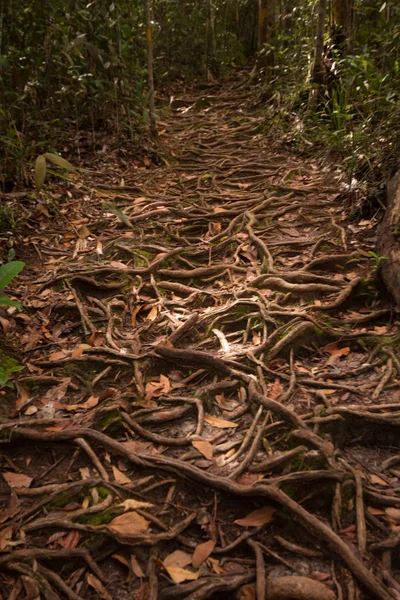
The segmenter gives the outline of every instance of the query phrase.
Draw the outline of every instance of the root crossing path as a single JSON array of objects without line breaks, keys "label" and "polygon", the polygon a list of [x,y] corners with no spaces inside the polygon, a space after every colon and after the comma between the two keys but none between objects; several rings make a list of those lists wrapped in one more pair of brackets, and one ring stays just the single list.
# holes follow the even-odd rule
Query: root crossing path
[{"label": "root crossing path", "polygon": [[334,170],[286,149],[268,135],[268,122],[255,97],[235,80],[174,101],[161,120],[157,153],[143,162],[114,156],[49,190],[53,202],[40,210],[40,228],[28,228],[20,249],[28,263],[14,291],[22,300],[24,311],[4,314],[1,321],[25,366],[8,401],[8,412],[0,423],[3,474],[0,543],[1,598],[92,599],[206,599],[399,599],[400,496],[398,327],[388,301],[375,285],[378,257],[371,252],[374,240],[374,220],[348,221]]}]

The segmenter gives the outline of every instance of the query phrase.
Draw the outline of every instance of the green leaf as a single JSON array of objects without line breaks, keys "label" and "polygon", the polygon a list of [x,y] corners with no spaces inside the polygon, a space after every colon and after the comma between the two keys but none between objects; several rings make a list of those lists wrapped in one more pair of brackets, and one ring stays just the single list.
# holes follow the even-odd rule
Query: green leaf
[{"label": "green leaf", "polygon": [[51,163],[74,173],[78,173],[78,170],[68,161],[60,156],[56,154],[50,153],[46,153],[43,155],[45,159]]},{"label": "green leaf", "polygon": [[17,308],[21,308],[21,303],[18,301],[13,300],[11,299],[7,296],[0,296],[0,306],[12,306]]},{"label": "green leaf", "polygon": [[46,173],[46,160],[43,155],[39,155],[36,160],[35,165],[35,175],[34,173],[35,184],[37,191],[41,190],[44,184]]},{"label": "green leaf", "polygon": [[112,203],[108,202],[104,202],[104,206],[107,208],[121,220],[126,226],[131,227],[132,227],[132,224],[127,216],[123,213]]},{"label": "green leaf", "polygon": [[25,265],[25,263],[21,261],[12,261],[5,264],[0,267],[0,290],[5,288],[12,280],[15,277],[21,272]]}]

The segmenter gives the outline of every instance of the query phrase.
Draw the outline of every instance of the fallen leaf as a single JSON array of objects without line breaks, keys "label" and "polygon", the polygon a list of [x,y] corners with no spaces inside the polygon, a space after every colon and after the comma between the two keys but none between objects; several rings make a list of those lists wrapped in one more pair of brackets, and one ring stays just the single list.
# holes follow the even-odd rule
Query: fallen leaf
[{"label": "fallen leaf", "polygon": [[129,267],[123,263],[119,261],[110,261],[110,266],[114,268],[126,270]]},{"label": "fallen leaf", "polygon": [[212,415],[205,415],[205,421],[210,425],[217,428],[235,428],[239,426],[237,425],[239,424],[222,419],[221,419]]},{"label": "fallen leaf", "polygon": [[90,469],[87,467],[82,467],[84,468],[80,468],[79,470],[81,477],[82,480],[91,478],[91,476]]},{"label": "fallen leaf", "polygon": [[78,531],[74,530],[70,530],[62,541],[62,545],[64,549],[73,549],[77,547],[80,539],[80,535]]},{"label": "fallen leaf", "polygon": [[[56,351],[58,352],[51,353],[49,356],[49,360],[52,361],[58,361],[63,359],[68,356],[68,353],[64,351]],[[50,334],[45,336],[48,337],[46,338],[51,339],[51,335]]]},{"label": "fallen leaf", "polygon": [[82,225],[77,231],[78,235],[81,239],[85,239],[87,237],[91,235],[91,233],[87,226],[86,225]]},{"label": "fallen leaf", "polygon": [[86,410],[95,407],[99,402],[99,397],[95,396],[90,396],[88,400],[85,402],[80,404],[62,405],[60,406],[64,410],[71,411],[75,411]]},{"label": "fallen leaf", "polygon": [[215,546],[216,542],[213,540],[209,540],[205,542],[198,545],[195,550],[193,554],[192,561],[192,566],[197,569],[202,565],[205,560],[209,557],[213,550]]},{"label": "fallen leaf", "polygon": [[52,402],[59,402],[63,399],[66,394],[69,385],[71,381],[71,378],[66,378],[59,384],[49,389],[44,396],[42,400],[41,399],[42,404],[46,404]]},{"label": "fallen leaf", "polygon": [[146,576],[139,564],[135,556],[132,554],[130,558],[131,565],[132,571],[136,577],[140,578],[144,578]]},{"label": "fallen leaf", "polygon": [[39,586],[37,581],[31,577],[27,575],[22,575],[21,580],[23,583],[25,594],[24,600],[40,600],[41,596]]},{"label": "fallen leaf", "polygon": [[125,566],[129,569],[129,564],[126,558],[118,554],[113,554],[110,556]]},{"label": "fallen leaf", "polygon": [[16,506],[12,508],[5,508],[0,510],[0,524],[4,523],[5,522],[9,519],[14,517],[21,509],[21,508]]},{"label": "fallen leaf", "polygon": [[273,400],[279,400],[284,391],[284,390],[280,382],[279,378],[276,378],[274,383],[271,387],[268,393],[270,398]]},{"label": "fallen leaf", "polygon": [[123,535],[132,535],[132,536],[140,534],[144,532],[149,528],[150,522],[136,512],[134,511],[125,513],[114,518],[108,525],[112,530]]},{"label": "fallen leaf", "polygon": [[75,348],[74,349],[71,354],[71,358],[76,358],[82,356],[84,351],[84,348],[80,346],[79,346]]},{"label": "fallen leaf", "polygon": [[138,305],[140,306],[136,306],[134,310],[132,311],[131,316],[131,322],[132,326],[136,326],[137,324],[137,320],[136,318],[139,312],[143,307],[145,305]]},{"label": "fallen leaf", "polygon": [[90,337],[88,339],[88,343],[93,347],[98,347],[102,346],[104,339],[102,332],[98,331],[92,333]]},{"label": "fallen leaf", "polygon": [[125,475],[116,467],[112,464],[112,469],[115,481],[121,485],[128,484],[132,483],[130,479]]},{"label": "fallen leaf", "polygon": [[214,572],[219,575],[225,572],[223,568],[220,565],[220,561],[217,559],[215,559],[210,556],[207,560],[207,563],[210,564]]},{"label": "fallen leaf", "polygon": [[158,306],[156,305],[154,305],[151,309],[149,313],[146,315],[145,320],[149,321],[153,321],[157,318],[158,314]]},{"label": "fallen leaf", "polygon": [[396,522],[396,523],[400,522],[400,509],[398,508],[390,507],[384,510],[389,519]]},{"label": "fallen leaf", "polygon": [[385,487],[389,487],[389,484],[384,480],[382,478],[375,474],[370,474],[369,478],[370,478],[371,483],[379,485]]},{"label": "fallen leaf", "polygon": [[13,528],[10,526],[8,526],[0,532],[0,552],[2,552],[8,547],[10,540],[11,542],[13,532]]},{"label": "fallen leaf", "polygon": [[165,568],[173,581],[178,584],[185,581],[190,580],[197,580],[200,575],[199,571],[195,572],[189,571],[179,567],[174,566],[170,566]]},{"label": "fallen leaf", "polygon": [[11,488],[24,487],[29,488],[34,478],[28,476],[24,474],[9,472],[3,472],[2,474],[4,478],[8,484]]},{"label": "fallen leaf", "polygon": [[91,573],[88,573],[86,577],[87,582],[97,593],[99,597],[103,600],[113,600],[111,595],[109,594],[100,580]]},{"label": "fallen leaf", "polygon": [[248,584],[246,584],[240,588],[240,591],[239,600],[256,600],[256,593],[254,585]]},{"label": "fallen leaf", "polygon": [[270,522],[273,518],[273,516],[276,510],[275,508],[269,506],[265,506],[252,512],[244,518],[235,520],[234,523],[238,525],[247,527],[254,526],[261,526]]},{"label": "fallen leaf", "polygon": [[213,456],[213,447],[208,441],[204,441],[200,440],[198,441],[194,441],[192,442],[192,446],[198,450],[206,459],[211,460]]},{"label": "fallen leaf", "polygon": [[31,396],[27,389],[25,381],[24,383],[23,381],[20,388],[20,392],[19,396],[16,401],[15,408],[16,411],[19,411],[23,409],[31,399]]},{"label": "fallen leaf", "polygon": [[149,507],[154,506],[152,503],[140,501],[133,499],[127,499],[118,505],[124,508],[124,511],[130,510],[134,510],[138,508],[145,508]]},{"label": "fallen leaf", "polygon": [[184,567],[192,563],[192,556],[186,552],[180,550],[176,550],[165,557],[165,558],[162,562],[165,568],[174,566],[177,567]]},{"label": "fallen leaf", "polygon": [[370,514],[375,515],[384,515],[385,513],[386,512],[382,509],[377,508],[370,506],[367,507],[367,508],[370,513]]}]

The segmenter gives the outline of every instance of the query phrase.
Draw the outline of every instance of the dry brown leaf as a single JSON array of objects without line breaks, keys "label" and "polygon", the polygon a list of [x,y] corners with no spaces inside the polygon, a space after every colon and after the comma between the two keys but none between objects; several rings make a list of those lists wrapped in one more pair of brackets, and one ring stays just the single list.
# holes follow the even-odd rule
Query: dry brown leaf
[{"label": "dry brown leaf", "polygon": [[98,347],[102,346],[104,339],[102,332],[98,331],[92,333],[88,339],[88,343],[93,347]]},{"label": "dry brown leaf", "polygon": [[125,566],[129,569],[129,563],[126,558],[121,555],[117,554],[113,554],[110,556]]},{"label": "dry brown leaf", "polygon": [[189,571],[182,568],[174,566],[170,566],[165,568],[173,581],[178,584],[188,580],[197,580],[200,575],[199,571],[195,572]]},{"label": "dry brown leaf", "polygon": [[70,530],[67,534],[63,539],[61,543],[64,549],[73,549],[77,547],[79,543],[80,537],[80,536],[79,532],[75,530]]},{"label": "dry brown leaf", "polygon": [[192,446],[198,450],[206,459],[211,460],[213,456],[213,446],[207,441],[200,440],[198,441],[194,441],[192,442]]},{"label": "dry brown leaf", "polygon": [[112,464],[112,469],[115,481],[121,485],[128,484],[132,483],[130,479],[125,475],[116,467]]},{"label": "dry brown leaf", "polygon": [[82,225],[77,231],[78,235],[81,239],[85,239],[85,238],[90,236],[92,234],[86,225]]},{"label": "dry brown leaf", "polygon": [[84,349],[82,346],[75,347],[71,354],[71,358],[75,358],[79,357],[83,355]]},{"label": "dry brown leaf", "polygon": [[220,561],[217,559],[215,559],[210,556],[207,560],[207,563],[210,564],[214,572],[219,575],[225,572],[223,568],[220,565]]},{"label": "dry brown leaf", "polygon": [[158,314],[158,306],[156,305],[154,305],[151,309],[149,313],[146,315],[145,320],[149,321],[153,321],[157,318]]},{"label": "dry brown leaf", "polygon": [[154,506],[152,503],[140,501],[133,499],[127,499],[118,505],[124,508],[124,511],[130,510],[134,510],[138,508],[146,508]]},{"label": "dry brown leaf", "polygon": [[23,409],[31,399],[31,397],[27,389],[25,381],[24,383],[23,381],[20,387],[20,392],[19,396],[16,401],[15,408],[16,411],[19,411]]},{"label": "dry brown leaf", "polygon": [[80,404],[62,405],[62,409],[64,410],[71,411],[77,411],[90,409],[96,407],[99,402],[99,397],[95,396],[90,396],[88,400],[85,402]]},{"label": "dry brown leaf", "polygon": [[88,573],[86,577],[88,585],[90,585],[97,593],[99,597],[103,600],[113,600],[112,596],[108,593],[103,584],[98,578],[91,573]]},{"label": "dry brown leaf", "polygon": [[384,515],[385,513],[386,512],[382,509],[376,508],[371,506],[367,506],[368,510],[372,515]]},{"label": "dry brown leaf", "polygon": [[8,526],[0,532],[0,552],[2,552],[8,547],[10,540],[11,542],[13,532],[13,528],[10,526]]},{"label": "dry brown leaf", "polygon": [[24,487],[29,488],[33,480],[33,478],[27,475],[19,473],[7,472],[3,472],[2,474],[4,478],[8,484],[11,488]]},{"label": "dry brown leaf", "polygon": [[239,600],[256,600],[256,593],[254,585],[248,584],[246,584],[240,588]]},{"label": "dry brown leaf", "polygon": [[197,546],[193,554],[192,561],[192,566],[197,569],[202,565],[205,560],[209,557],[213,550],[216,544],[215,540],[209,540],[203,543],[202,543]]},{"label": "dry brown leaf", "polygon": [[125,513],[114,518],[108,525],[112,530],[118,533],[125,535],[136,535],[140,534],[144,532],[149,528],[150,522],[136,512],[134,511]]},{"label": "dry brown leaf", "polygon": [[223,429],[224,428],[234,428],[238,427],[238,424],[233,422],[229,421],[216,417],[212,415],[205,415],[205,421],[210,425],[214,427]]},{"label": "dry brown leaf", "polygon": [[41,401],[44,405],[50,402],[59,402],[63,399],[67,392],[69,384],[70,384],[71,380],[70,378],[65,378],[60,384],[49,389]]},{"label": "dry brown leaf", "polygon": [[254,526],[261,526],[270,522],[273,518],[273,516],[276,510],[275,508],[269,506],[265,506],[252,512],[244,518],[235,520],[234,523],[243,526],[247,527]]},{"label": "dry brown leaf", "polygon": [[336,342],[332,342],[324,347],[323,350],[332,356],[346,356],[351,353],[350,352],[350,347],[339,348]]},{"label": "dry brown leaf", "polygon": [[0,524],[2,524],[8,520],[9,519],[14,517],[21,509],[20,507],[14,506],[16,507],[5,508],[0,510]]},{"label": "dry brown leaf", "polygon": [[184,567],[192,563],[192,556],[186,552],[181,550],[177,550],[164,557],[166,558],[162,561],[165,568],[174,566],[177,567]]},{"label": "dry brown leaf", "polygon": [[139,312],[143,307],[145,305],[138,305],[140,306],[136,306],[131,315],[131,322],[132,326],[136,326],[137,324],[137,320],[136,318]]},{"label": "dry brown leaf", "polygon": [[369,478],[370,478],[371,483],[379,485],[384,487],[388,487],[389,485],[386,481],[379,476],[375,474],[370,474]]},{"label": "dry brown leaf", "polygon": [[40,600],[41,596],[39,586],[37,581],[31,577],[27,575],[22,575],[21,578],[24,587],[25,595],[24,600]]},{"label": "dry brown leaf", "polygon": [[[64,351],[56,351],[58,352],[51,353],[49,356],[49,360],[52,361],[58,361],[64,359],[67,355],[68,357],[68,353]],[[51,339],[50,333],[48,337],[47,335],[45,336],[49,338],[47,339]]]},{"label": "dry brown leaf", "polygon": [[389,519],[397,523],[400,522],[400,509],[398,508],[390,507],[384,510]]},{"label": "dry brown leaf", "polygon": [[279,399],[282,395],[284,391],[284,390],[280,382],[279,378],[276,378],[274,383],[271,387],[268,392],[269,396],[272,400],[279,400]]},{"label": "dry brown leaf", "polygon": [[132,571],[136,577],[140,578],[144,578],[146,576],[136,558],[132,553],[130,558],[131,566]]},{"label": "dry brown leaf", "polygon": [[125,270],[129,267],[123,263],[119,261],[110,261],[110,265],[111,267],[123,270]]}]

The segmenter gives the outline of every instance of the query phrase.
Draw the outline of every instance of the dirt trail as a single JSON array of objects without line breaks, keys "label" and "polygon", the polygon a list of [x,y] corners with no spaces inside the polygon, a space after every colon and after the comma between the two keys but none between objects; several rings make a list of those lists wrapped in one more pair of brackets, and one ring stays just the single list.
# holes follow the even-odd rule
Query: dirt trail
[{"label": "dirt trail", "polygon": [[[77,177],[57,198],[57,214],[51,212],[41,232],[27,233],[25,247],[34,244],[42,260],[30,263],[20,280],[25,317],[7,314],[26,366],[8,416],[2,423],[2,499],[0,541],[1,594],[3,598],[36,597],[38,589],[44,598],[143,598],[255,598],[254,589],[242,587],[256,580],[259,599],[274,577],[302,575],[305,598],[396,598],[400,514],[398,432],[400,421],[398,331],[389,303],[376,288],[373,221],[347,222],[339,185],[330,169],[302,156],[296,156],[268,137],[268,124],[250,93],[236,79],[196,97],[175,100],[160,124],[159,166],[135,169],[126,164],[106,175],[93,171]],[[283,582],[268,598],[281,598]]]}]

